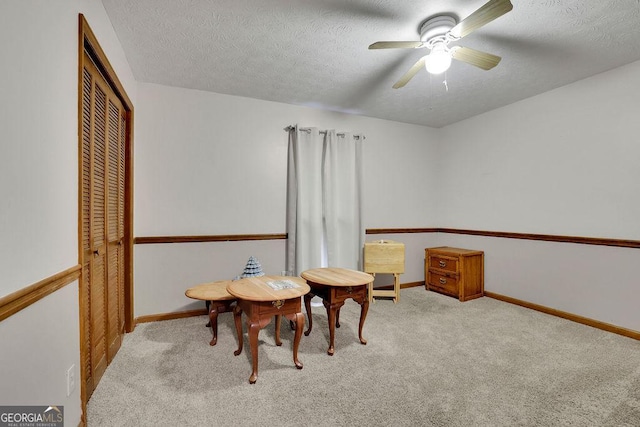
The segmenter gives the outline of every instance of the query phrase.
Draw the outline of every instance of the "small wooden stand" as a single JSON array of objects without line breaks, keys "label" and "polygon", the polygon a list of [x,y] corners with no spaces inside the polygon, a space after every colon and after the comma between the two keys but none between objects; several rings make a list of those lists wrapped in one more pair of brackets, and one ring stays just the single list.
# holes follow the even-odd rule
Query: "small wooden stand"
[{"label": "small wooden stand", "polygon": [[377,240],[379,241],[366,242],[364,246],[364,271],[371,274],[375,277],[375,273],[388,274],[393,274],[394,278],[393,290],[379,289],[373,289],[373,282],[369,284],[369,289],[368,296],[370,303],[375,296],[384,297],[392,297],[395,304],[399,301],[400,291],[399,275],[404,273],[405,263],[405,248],[403,243],[387,240]]}]

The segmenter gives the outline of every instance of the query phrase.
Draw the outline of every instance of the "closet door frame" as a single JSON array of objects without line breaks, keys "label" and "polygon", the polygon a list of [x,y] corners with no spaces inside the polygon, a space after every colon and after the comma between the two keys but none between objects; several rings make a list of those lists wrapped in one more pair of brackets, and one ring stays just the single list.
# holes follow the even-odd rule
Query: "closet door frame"
[{"label": "closet door frame", "polygon": [[[124,111],[125,128],[124,167],[124,236],[122,240],[123,253],[124,297],[124,333],[131,332],[135,328],[133,306],[133,137],[134,109],[132,103],[83,15],[79,13],[78,82],[78,189],[78,248],[79,264],[85,266],[85,256],[82,239],[82,172],[82,164],[83,124],[82,120],[83,90],[83,79],[85,64],[85,53],[90,57],[122,104]],[[82,288],[79,288],[79,297],[81,366],[85,367],[86,344],[84,317],[86,302],[82,297]],[[81,374],[82,418],[86,422],[86,406],[88,399],[88,392],[84,390],[86,378],[82,378],[84,371],[80,368]],[[79,286],[83,287],[83,280],[79,280]]]}]

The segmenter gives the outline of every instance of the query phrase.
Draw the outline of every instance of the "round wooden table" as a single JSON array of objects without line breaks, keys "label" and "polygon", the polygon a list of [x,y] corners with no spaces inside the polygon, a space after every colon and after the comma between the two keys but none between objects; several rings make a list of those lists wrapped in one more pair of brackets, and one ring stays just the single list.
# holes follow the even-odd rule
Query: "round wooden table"
[{"label": "round wooden table", "polygon": [[365,345],[367,341],[362,337],[362,332],[369,306],[369,300],[367,295],[368,285],[375,279],[369,274],[359,271],[341,268],[317,268],[302,272],[301,276],[306,280],[311,290],[304,298],[305,306],[310,325],[304,336],[308,336],[312,328],[312,319],[310,302],[314,295],[321,297],[327,312],[330,337],[329,347],[327,353],[331,356],[335,351],[334,346],[335,328],[340,327],[339,320],[339,311],[347,299],[351,298],[361,305],[361,310],[358,333],[360,342]]},{"label": "round wooden table", "polygon": [[[256,383],[258,372],[258,332],[271,322],[271,316],[276,316],[275,335],[276,345],[280,346],[280,328],[281,316],[284,316],[295,325],[295,331],[293,347],[293,358],[295,366],[299,369],[303,369],[303,365],[298,359],[298,349],[304,324],[304,317],[301,311],[301,296],[307,294],[310,289],[306,282],[299,277],[277,276],[261,276],[259,277],[252,277],[230,282],[227,286],[227,291],[237,299],[237,304],[234,309],[234,317],[238,338],[238,348],[233,354],[237,356],[242,352],[243,344],[241,314],[245,313],[246,317],[252,361],[252,373],[249,379],[250,384]],[[278,288],[284,285],[286,288]]]},{"label": "round wooden table", "polygon": [[190,298],[205,301],[209,309],[208,313],[210,321],[208,326],[211,325],[213,337],[210,343],[211,346],[216,345],[218,329],[217,317],[219,313],[228,312],[232,311],[232,305],[236,302],[236,298],[232,295],[228,293],[226,288],[230,281],[215,281],[217,282],[206,283],[195,286],[186,290],[185,295]]}]

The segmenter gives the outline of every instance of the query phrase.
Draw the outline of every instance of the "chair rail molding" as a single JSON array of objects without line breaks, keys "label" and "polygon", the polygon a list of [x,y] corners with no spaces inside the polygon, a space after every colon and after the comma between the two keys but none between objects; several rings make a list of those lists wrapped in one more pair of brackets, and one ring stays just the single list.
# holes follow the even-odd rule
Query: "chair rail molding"
[{"label": "chair rail molding", "polygon": [[45,297],[46,296],[79,279],[82,267],[78,264],[24,288],[0,298],[0,321],[1,321]]}]

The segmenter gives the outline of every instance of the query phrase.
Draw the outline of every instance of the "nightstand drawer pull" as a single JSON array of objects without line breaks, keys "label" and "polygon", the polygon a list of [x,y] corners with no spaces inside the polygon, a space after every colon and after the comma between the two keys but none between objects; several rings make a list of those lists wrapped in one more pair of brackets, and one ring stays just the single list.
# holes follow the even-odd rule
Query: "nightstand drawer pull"
[{"label": "nightstand drawer pull", "polygon": [[447,283],[447,280],[446,279],[441,277],[440,279],[439,277],[439,279],[440,284],[444,284],[443,285]]},{"label": "nightstand drawer pull", "polygon": [[447,264],[446,263],[446,262],[441,260],[439,261],[439,265],[441,268],[445,268]]}]

